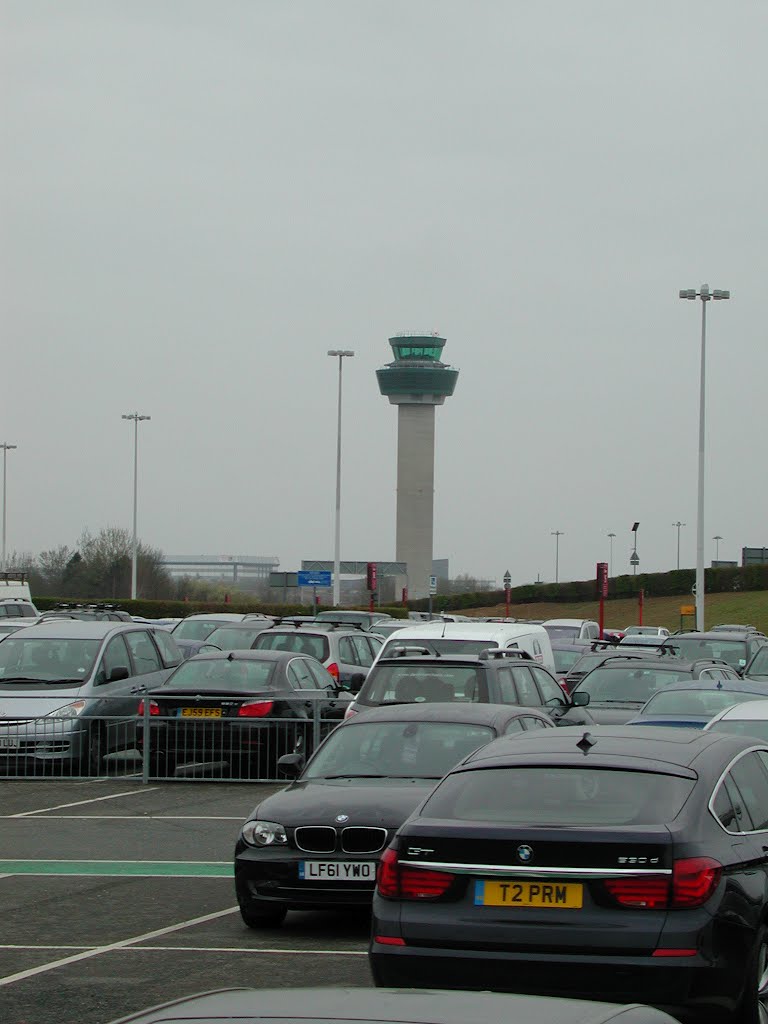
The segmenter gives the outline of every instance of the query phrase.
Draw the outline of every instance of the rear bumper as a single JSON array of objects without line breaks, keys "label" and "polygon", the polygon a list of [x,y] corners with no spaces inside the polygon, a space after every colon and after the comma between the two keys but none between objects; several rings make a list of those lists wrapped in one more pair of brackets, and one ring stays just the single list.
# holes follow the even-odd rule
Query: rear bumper
[{"label": "rear bumper", "polygon": [[736,965],[714,966],[699,956],[674,958],[654,957],[598,957],[549,954],[502,953],[497,951],[444,949],[425,946],[389,946],[372,940],[369,955],[375,986],[485,990],[603,1000],[611,1002],[647,1003],[671,1012],[682,1020],[720,1024],[736,1009],[737,999],[729,990],[728,980]]}]

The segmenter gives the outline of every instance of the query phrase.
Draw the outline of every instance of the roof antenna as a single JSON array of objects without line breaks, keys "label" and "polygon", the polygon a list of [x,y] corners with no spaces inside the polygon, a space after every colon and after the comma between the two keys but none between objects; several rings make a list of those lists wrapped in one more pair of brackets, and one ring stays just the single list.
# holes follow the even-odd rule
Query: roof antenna
[{"label": "roof antenna", "polygon": [[585,756],[587,755],[589,751],[596,743],[589,732],[585,732],[580,741],[576,744],[579,749],[581,749]]}]

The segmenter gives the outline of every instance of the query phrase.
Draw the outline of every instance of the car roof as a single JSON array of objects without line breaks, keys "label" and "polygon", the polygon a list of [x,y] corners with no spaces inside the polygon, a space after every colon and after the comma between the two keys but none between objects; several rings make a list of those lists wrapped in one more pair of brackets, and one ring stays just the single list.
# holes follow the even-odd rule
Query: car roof
[{"label": "car roof", "polygon": [[726,663],[713,659],[703,659],[687,660],[679,657],[658,655],[654,657],[649,657],[642,648],[638,646],[637,653],[623,654],[613,654],[596,668],[615,669],[630,667],[634,670],[641,668],[651,668],[655,670],[684,671],[690,671],[699,663],[719,667],[726,667]]},{"label": "car roof", "polygon": [[768,687],[762,686],[757,682],[752,685],[740,678],[722,680],[708,679],[685,682],[681,682],[670,684],[655,693],[649,698],[649,702],[662,693],[685,691],[710,691],[715,690],[727,692],[748,693],[759,693],[764,692],[768,700]]},{"label": "car roof", "polygon": [[52,619],[24,628],[24,638],[30,637],[41,639],[68,639],[101,640],[114,632],[147,631],[147,627],[132,622],[76,619]]},{"label": "car roof", "polygon": [[[388,667],[395,665],[405,665],[413,667],[426,666],[478,666],[482,667],[492,663],[499,664],[517,663],[517,659],[480,659],[478,655],[442,655],[429,653],[399,656],[384,656],[379,658],[373,668]],[[521,657],[519,662],[529,662]]]},{"label": "car roof", "polygon": [[581,618],[553,618],[551,619],[544,620],[543,625],[568,626],[580,626],[586,622],[592,622],[593,620]]},{"label": "car roof", "polygon": [[526,635],[533,633],[547,633],[541,625],[526,623],[489,623],[432,621],[404,627],[397,641],[414,638],[435,639],[494,639],[498,637],[512,637]]},{"label": "car roof", "polygon": [[[590,757],[596,765],[651,769],[658,764],[672,765],[687,770],[701,754],[714,746],[715,738],[722,743],[723,757],[727,758],[754,745],[754,739],[724,733],[675,727],[651,726],[646,727],[598,725],[586,727],[582,725],[564,727],[528,734],[519,734],[494,740],[474,755],[469,765],[485,767],[511,765],[524,761],[530,764],[551,764],[553,759],[560,763],[584,764]],[[585,739],[589,744],[586,753],[577,745]]]},{"label": "car roof", "polygon": [[551,717],[536,708],[517,705],[504,705],[485,703],[448,702],[428,702],[378,706],[367,710],[345,721],[343,727],[370,722],[400,721],[407,722],[437,722],[493,725],[514,717],[531,716],[553,725]]},{"label": "car roof", "polygon": [[671,635],[668,639],[673,643],[677,640],[682,638],[699,639],[711,639],[720,641],[725,640],[737,640],[742,641],[748,636],[753,636],[752,631],[748,630],[736,630],[732,631],[720,630],[712,631],[697,631],[679,632]]},{"label": "car roof", "polygon": [[314,658],[305,654],[291,651],[261,650],[245,649],[243,650],[205,652],[197,655],[193,659],[189,659],[183,664],[188,664],[192,661],[211,660],[232,660],[281,661],[303,657],[316,662]]}]

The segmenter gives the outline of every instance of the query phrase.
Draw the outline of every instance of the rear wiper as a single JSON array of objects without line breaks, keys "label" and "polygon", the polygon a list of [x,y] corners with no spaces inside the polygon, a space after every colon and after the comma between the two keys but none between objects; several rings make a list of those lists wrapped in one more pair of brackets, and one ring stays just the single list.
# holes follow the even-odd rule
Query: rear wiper
[{"label": "rear wiper", "polygon": [[345,774],[325,776],[318,777],[327,780],[348,779],[359,778],[372,778],[370,779],[387,778],[391,776],[380,774],[356,774]]}]

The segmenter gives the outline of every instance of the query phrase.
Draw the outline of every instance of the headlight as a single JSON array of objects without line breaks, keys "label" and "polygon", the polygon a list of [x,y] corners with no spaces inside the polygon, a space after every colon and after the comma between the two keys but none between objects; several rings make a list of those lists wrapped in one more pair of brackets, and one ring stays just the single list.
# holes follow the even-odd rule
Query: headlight
[{"label": "headlight", "polygon": [[246,822],[242,829],[241,834],[244,841],[249,845],[258,847],[276,844],[282,845],[287,843],[287,838],[284,826],[278,823],[266,821],[254,820]]},{"label": "headlight", "polygon": [[71,718],[76,717],[82,713],[86,705],[86,701],[80,700],[54,710],[44,717],[63,718]]}]

